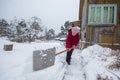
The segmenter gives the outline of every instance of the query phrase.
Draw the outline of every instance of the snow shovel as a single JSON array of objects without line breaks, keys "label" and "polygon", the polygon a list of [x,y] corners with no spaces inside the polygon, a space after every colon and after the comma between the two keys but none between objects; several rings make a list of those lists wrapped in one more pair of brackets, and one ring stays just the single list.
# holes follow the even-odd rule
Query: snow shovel
[{"label": "snow shovel", "polygon": [[54,48],[50,48],[52,49],[43,50],[39,50],[33,51],[33,71],[43,70],[42,69],[52,66],[53,64],[54,66],[55,60],[55,56],[65,52],[68,51],[66,49],[57,53],[56,54],[56,49]]}]

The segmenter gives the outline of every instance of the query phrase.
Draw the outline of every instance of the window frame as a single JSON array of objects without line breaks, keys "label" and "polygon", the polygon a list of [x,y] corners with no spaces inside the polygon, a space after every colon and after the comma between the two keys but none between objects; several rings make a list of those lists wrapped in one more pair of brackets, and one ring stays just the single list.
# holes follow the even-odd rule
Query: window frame
[{"label": "window frame", "polygon": [[[88,25],[108,25],[106,24],[112,25],[116,25],[117,9],[117,4],[89,4],[88,13]],[[97,13],[96,15],[97,9],[97,8],[101,8],[101,19],[99,23],[97,23],[95,22],[97,18],[96,17]],[[113,23],[111,23],[109,22],[110,16],[110,7],[114,7],[114,18]],[[103,19],[104,21],[104,7],[108,7],[108,14],[107,23],[104,23]],[[90,16],[91,18],[90,14],[91,16],[91,11],[92,7],[95,8],[95,12],[94,15],[95,13],[94,22],[90,22]],[[102,16],[102,14],[103,14],[103,15]]]}]

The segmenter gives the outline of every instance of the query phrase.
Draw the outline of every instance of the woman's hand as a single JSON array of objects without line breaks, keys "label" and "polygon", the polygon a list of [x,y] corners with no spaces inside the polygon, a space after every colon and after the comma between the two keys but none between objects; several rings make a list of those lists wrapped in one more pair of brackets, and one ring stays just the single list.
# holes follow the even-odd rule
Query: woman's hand
[{"label": "woman's hand", "polygon": [[78,46],[73,45],[71,48],[67,48],[66,47],[67,51],[71,51],[71,50],[76,48]]},{"label": "woman's hand", "polygon": [[75,49],[77,47],[74,45],[73,44],[72,49]]},{"label": "woman's hand", "polygon": [[67,51],[71,51],[73,49],[71,48],[67,48]]}]

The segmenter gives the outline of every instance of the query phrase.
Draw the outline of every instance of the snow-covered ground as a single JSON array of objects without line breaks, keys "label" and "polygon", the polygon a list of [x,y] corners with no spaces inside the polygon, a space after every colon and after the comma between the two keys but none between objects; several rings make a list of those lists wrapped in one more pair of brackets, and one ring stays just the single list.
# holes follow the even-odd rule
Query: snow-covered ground
[{"label": "snow-covered ground", "polygon": [[[108,77],[109,79],[110,80],[119,80],[115,75],[115,74],[119,76],[120,76],[120,70],[112,70],[108,69],[108,65],[114,60],[115,56],[111,56],[111,54],[112,50],[108,48],[104,48],[98,45],[94,45],[86,48],[82,50],[76,49],[74,50],[71,61],[71,65],[67,65],[65,61],[66,55],[67,54],[61,54],[56,56],[55,59],[55,64],[52,66],[42,70],[37,71],[33,71],[33,51],[36,50],[43,50],[51,48],[56,47],[56,51],[58,52],[65,49],[64,45],[62,42],[56,41],[40,41],[29,43],[19,43],[11,42],[7,40],[4,38],[0,38],[0,80],[97,80],[97,76],[99,76],[99,75],[104,78]],[[5,44],[13,44],[13,50],[11,51],[4,51],[3,47],[4,47]]]}]

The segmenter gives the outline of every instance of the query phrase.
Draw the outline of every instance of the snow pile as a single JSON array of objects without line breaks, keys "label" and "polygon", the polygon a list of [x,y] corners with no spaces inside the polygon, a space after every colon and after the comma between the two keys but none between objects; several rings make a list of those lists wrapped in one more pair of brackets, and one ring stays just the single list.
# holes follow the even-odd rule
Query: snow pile
[{"label": "snow pile", "polygon": [[98,45],[95,45],[91,46],[83,50],[81,55],[83,58],[84,63],[83,61],[84,65],[84,70],[87,80],[97,80],[98,77],[101,77],[105,79],[106,78],[108,78],[108,80],[113,80],[111,79],[116,80],[117,80],[116,76],[109,72],[110,70],[108,69],[108,65],[114,60],[114,56],[111,56],[111,54],[112,50],[109,48],[104,48]]},{"label": "snow pile", "polygon": [[105,57],[112,55],[110,54],[112,50],[109,48],[104,48],[98,45],[94,45],[92,46],[91,46],[87,48],[82,51],[82,57],[83,55],[86,59],[84,60],[88,60],[86,62],[90,61],[91,59],[98,58],[99,60],[99,57],[103,57],[107,56]]}]

